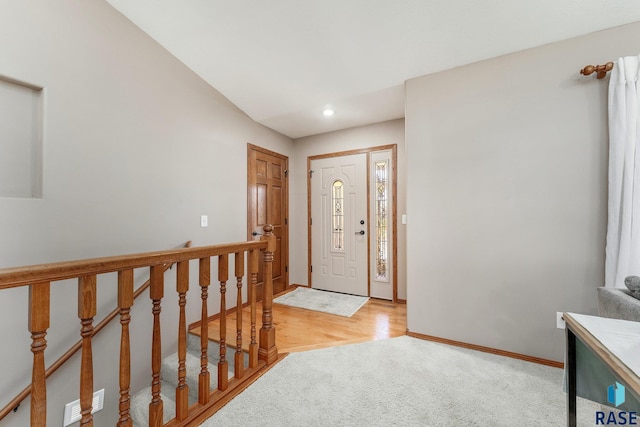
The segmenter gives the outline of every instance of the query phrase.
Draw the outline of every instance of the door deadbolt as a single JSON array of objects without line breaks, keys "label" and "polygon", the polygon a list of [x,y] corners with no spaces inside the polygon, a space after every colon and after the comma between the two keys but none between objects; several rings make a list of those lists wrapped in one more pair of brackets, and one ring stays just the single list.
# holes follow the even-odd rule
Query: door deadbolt
[{"label": "door deadbolt", "polygon": [[363,225],[365,224],[365,221],[364,220],[360,220],[360,224]]}]

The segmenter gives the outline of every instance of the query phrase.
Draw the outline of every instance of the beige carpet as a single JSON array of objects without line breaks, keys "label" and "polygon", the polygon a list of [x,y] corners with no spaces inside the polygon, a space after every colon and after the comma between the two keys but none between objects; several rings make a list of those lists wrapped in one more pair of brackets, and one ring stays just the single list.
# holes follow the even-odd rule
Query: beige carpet
[{"label": "beige carpet", "polygon": [[[566,425],[566,395],[563,391],[563,373],[561,369],[403,336],[390,339],[290,354],[202,425],[206,427],[227,426],[358,426],[539,427],[560,427]],[[595,411],[602,410],[599,405],[578,398],[578,426],[594,426]]]}]

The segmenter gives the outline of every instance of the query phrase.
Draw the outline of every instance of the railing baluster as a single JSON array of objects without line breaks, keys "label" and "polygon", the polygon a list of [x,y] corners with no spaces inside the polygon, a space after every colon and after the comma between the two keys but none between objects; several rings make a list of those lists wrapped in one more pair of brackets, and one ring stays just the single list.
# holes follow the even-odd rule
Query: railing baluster
[{"label": "railing baluster", "polygon": [[199,377],[199,404],[204,405],[208,403],[210,391],[210,373],[208,370],[208,312],[207,307],[208,293],[208,289],[210,282],[210,270],[211,262],[210,257],[206,257],[199,260],[199,282],[201,289],[201,298],[202,302],[201,315],[201,334],[200,338],[201,350],[201,371]]},{"label": "railing baluster", "polygon": [[226,359],[226,283],[228,279],[228,254],[219,255],[218,266],[218,279],[220,283],[220,339],[219,343],[220,355],[218,366],[218,390],[225,391],[228,386],[228,363]]},{"label": "railing baluster", "polygon": [[235,263],[235,271],[237,291],[236,316],[236,351],[234,359],[234,374],[235,378],[240,379],[243,377],[244,371],[244,358],[242,350],[242,311],[243,307],[242,300],[242,285],[244,273],[244,252],[237,252],[234,257]]},{"label": "railing baluster", "polygon": [[120,417],[118,422],[118,426],[125,427],[132,427],[132,420],[130,414],[130,365],[131,361],[130,352],[130,342],[129,325],[131,320],[130,309],[133,305],[134,298],[133,275],[133,269],[118,271],[118,305],[120,312],[121,333],[120,352],[119,379],[120,388],[119,411]]},{"label": "railing baluster", "polygon": [[163,297],[164,285],[164,270],[162,265],[156,265],[150,267],[150,277],[151,283],[150,292],[150,296],[153,306],[152,310],[153,316],[152,356],[152,384],[151,382],[152,399],[149,405],[149,427],[160,427],[163,423],[163,402],[160,395],[161,389],[161,381],[160,377],[161,363],[161,327],[160,323],[161,301]]},{"label": "railing baluster", "polygon": [[273,228],[270,224],[263,227],[263,235],[260,239],[267,241],[267,248],[263,250],[264,258],[263,280],[262,319],[262,327],[260,331],[260,339],[259,358],[269,365],[273,363],[277,360],[277,350],[275,342],[275,329],[273,326],[272,312],[273,290],[272,270],[273,254],[276,248],[276,237],[272,234]]},{"label": "railing baluster", "polygon": [[50,325],[50,282],[35,284],[29,286],[29,306],[28,327],[32,338],[31,350],[33,353],[31,410],[30,417],[32,427],[46,427],[46,386],[44,353],[47,346],[46,336],[47,330]]},{"label": "railing baluster", "polygon": [[81,321],[82,350],[81,361],[80,386],[80,406],[82,417],[80,421],[81,426],[88,425],[93,426],[92,408],[93,398],[93,374],[92,351],[93,319],[96,314],[97,280],[96,275],[79,277],[78,294],[78,316]]},{"label": "railing baluster", "polygon": [[176,286],[179,297],[179,316],[178,339],[178,357],[179,361],[178,368],[178,385],[176,389],[176,418],[181,421],[187,418],[188,414],[189,400],[188,402],[189,390],[186,381],[186,369],[187,335],[186,315],[185,311],[186,301],[186,294],[189,288],[189,261],[182,261],[177,264],[177,282]]},{"label": "railing baluster", "polygon": [[257,305],[256,301],[257,285],[257,279],[259,268],[259,250],[251,250],[249,253],[249,270],[250,280],[248,294],[250,302],[251,322],[251,333],[249,349],[249,368],[256,368],[258,364],[258,345],[256,339]]}]

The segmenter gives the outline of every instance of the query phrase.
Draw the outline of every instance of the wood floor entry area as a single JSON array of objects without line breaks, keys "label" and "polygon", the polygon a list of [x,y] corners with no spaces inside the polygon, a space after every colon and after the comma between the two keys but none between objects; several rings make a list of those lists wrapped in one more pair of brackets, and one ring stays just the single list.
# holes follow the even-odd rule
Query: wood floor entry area
[{"label": "wood floor entry area", "polygon": [[[273,317],[276,330],[278,352],[285,353],[303,351],[346,344],[362,342],[405,335],[406,331],[406,305],[378,299],[371,298],[363,307],[350,318],[273,303]],[[227,337],[235,337],[236,313],[227,316]],[[219,336],[219,323],[215,320],[209,323],[209,339],[217,341]],[[246,308],[243,312],[243,336],[250,336],[250,317]],[[189,332],[200,335],[200,328],[198,327]],[[256,315],[261,316],[260,309]]]}]

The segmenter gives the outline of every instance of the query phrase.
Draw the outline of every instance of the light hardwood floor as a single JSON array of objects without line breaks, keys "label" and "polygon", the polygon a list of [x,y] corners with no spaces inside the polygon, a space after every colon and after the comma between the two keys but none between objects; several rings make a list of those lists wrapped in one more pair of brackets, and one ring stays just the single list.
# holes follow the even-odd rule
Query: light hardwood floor
[{"label": "light hardwood floor", "polygon": [[[280,353],[285,353],[309,350],[351,343],[370,341],[404,335],[406,331],[406,305],[372,298],[357,312],[350,318],[277,304],[273,303],[273,317],[276,330],[276,344]],[[227,344],[233,346],[236,342],[236,313],[227,316]],[[243,348],[248,349],[250,334],[250,315],[249,308],[245,308],[242,313],[243,321]],[[209,339],[219,341],[219,320],[215,320],[209,323]],[[257,330],[261,324],[261,310],[258,309]],[[197,327],[189,332],[199,335],[201,328]]]}]

